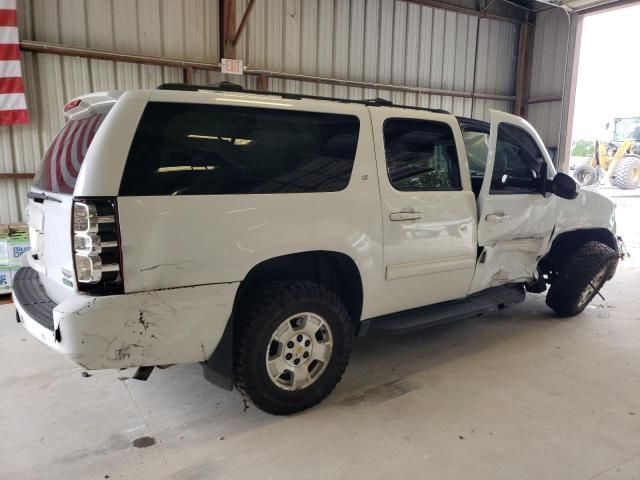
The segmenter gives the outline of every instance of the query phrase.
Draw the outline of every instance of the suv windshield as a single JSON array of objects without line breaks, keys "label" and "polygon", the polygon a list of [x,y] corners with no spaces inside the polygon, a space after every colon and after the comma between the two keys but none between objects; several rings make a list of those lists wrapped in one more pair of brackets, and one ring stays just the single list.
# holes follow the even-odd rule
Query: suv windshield
[{"label": "suv windshield", "polygon": [[40,168],[35,178],[33,186],[42,190],[54,193],[72,194],[74,189],[79,171],[92,140],[105,117],[106,113],[101,114],[94,114],[81,119],[68,121],[52,142],[45,154]]}]

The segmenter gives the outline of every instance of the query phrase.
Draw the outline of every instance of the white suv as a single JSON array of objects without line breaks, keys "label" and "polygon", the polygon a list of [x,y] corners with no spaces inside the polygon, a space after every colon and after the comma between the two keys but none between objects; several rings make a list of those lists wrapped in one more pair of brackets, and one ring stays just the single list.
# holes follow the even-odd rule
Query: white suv
[{"label": "white suv", "polygon": [[137,378],[146,378],[154,366],[201,361],[208,378],[230,389],[234,384],[260,408],[273,414],[287,414],[309,408],[327,396],[339,381],[348,362],[353,336],[364,334],[369,327],[397,331],[495,310],[523,300],[526,291],[542,292],[550,285],[546,303],[562,317],[581,312],[616,269],[618,257],[613,202],[597,193],[579,190],[573,179],[556,171],[538,134],[524,119],[492,110],[490,123],[460,118],[443,111],[394,106],[385,100],[353,101],[181,85],[163,85],[159,89],[93,94],[77,98],[64,107],[68,122],[48,149],[29,195],[27,211],[32,246],[14,280],[18,319],[35,337],[87,369],[138,367]]}]

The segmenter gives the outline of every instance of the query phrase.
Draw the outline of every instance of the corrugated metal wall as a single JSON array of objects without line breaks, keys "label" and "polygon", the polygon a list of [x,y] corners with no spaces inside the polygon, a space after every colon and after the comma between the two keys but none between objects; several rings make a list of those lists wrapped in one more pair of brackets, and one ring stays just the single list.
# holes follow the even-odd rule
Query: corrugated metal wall
[{"label": "corrugated metal wall", "polygon": [[[551,9],[537,15],[535,31],[534,47],[530,85],[530,97],[561,97],[563,93],[563,88],[565,77],[567,46],[569,30],[569,19],[566,13],[560,9]],[[527,118],[536,127],[547,147],[558,147],[562,128],[562,100],[557,101],[529,104]]]},{"label": "corrugated metal wall", "polygon": [[[257,0],[237,49],[237,55],[250,67],[383,83],[506,95],[514,95],[518,25],[428,7],[404,1],[384,0]],[[18,0],[21,38],[95,48],[211,62],[219,61],[218,0]],[[50,140],[63,124],[62,107],[67,100],[90,91],[154,87],[163,82],[182,81],[182,70],[173,68],[148,66],[38,54],[22,53],[32,120],[30,125],[0,129],[0,172],[34,172]],[[448,109],[456,114],[485,119],[489,108],[511,111],[513,102],[459,98],[437,95],[422,95],[271,79],[268,88],[274,90],[353,98],[384,97],[396,103]],[[0,180],[0,223],[19,221],[30,181]],[[195,83],[214,83],[221,80],[220,74],[195,71]],[[237,21],[241,18],[248,0],[237,0]],[[246,86],[255,88],[255,79],[248,77],[241,80]]]},{"label": "corrugated metal wall", "polygon": [[[517,57],[518,27],[512,23],[486,19],[402,1],[384,0],[271,0],[267,3],[257,1],[236,53],[251,67],[271,70],[399,85],[513,95]],[[283,80],[270,80],[270,89],[349,98],[386,97],[395,103],[446,109],[456,114],[484,118],[489,107],[511,111],[511,102],[490,101],[357,88]],[[237,18],[241,15],[249,0],[237,0]]]}]

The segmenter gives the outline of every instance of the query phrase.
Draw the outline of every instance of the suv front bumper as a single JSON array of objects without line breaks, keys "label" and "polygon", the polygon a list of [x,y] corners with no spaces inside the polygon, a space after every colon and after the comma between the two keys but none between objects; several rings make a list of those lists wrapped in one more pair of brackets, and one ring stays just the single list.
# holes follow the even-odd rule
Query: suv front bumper
[{"label": "suv front bumper", "polygon": [[94,296],[76,294],[57,304],[48,296],[39,281],[37,272],[25,266],[16,275],[13,298],[20,320],[28,331],[39,340],[87,369],[121,368],[207,361],[220,341],[230,316],[239,282],[198,286],[120,295]]}]

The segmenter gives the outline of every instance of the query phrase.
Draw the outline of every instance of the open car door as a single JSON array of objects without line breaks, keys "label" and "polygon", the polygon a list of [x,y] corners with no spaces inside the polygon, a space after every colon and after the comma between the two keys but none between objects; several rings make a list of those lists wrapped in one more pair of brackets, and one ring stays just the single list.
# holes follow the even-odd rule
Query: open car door
[{"label": "open car door", "polygon": [[491,120],[488,155],[485,173],[478,199],[478,242],[480,249],[475,273],[469,293],[504,284],[531,281],[534,277],[538,258],[548,244],[556,223],[556,196],[544,192],[544,179],[555,176],[555,169],[541,139],[533,127],[522,118],[502,112],[491,110]]}]

